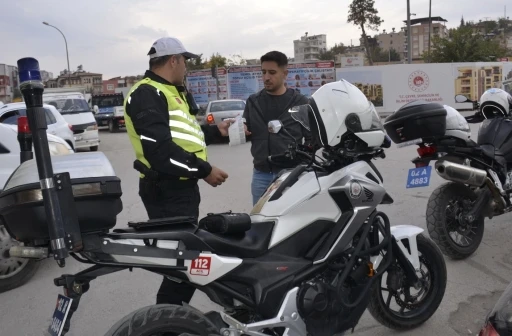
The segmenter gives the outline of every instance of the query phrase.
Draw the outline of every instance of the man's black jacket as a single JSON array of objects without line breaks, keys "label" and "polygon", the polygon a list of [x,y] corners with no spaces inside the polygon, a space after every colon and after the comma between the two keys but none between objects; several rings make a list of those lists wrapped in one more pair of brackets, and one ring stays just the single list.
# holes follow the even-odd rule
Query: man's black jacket
[{"label": "man's black jacket", "polygon": [[[142,84],[132,93],[126,105],[126,112],[131,119],[137,134],[156,141],[141,140],[144,156],[151,165],[151,169],[155,170],[166,179],[179,179],[179,177],[187,177],[194,180],[205,178],[210,174],[212,168],[209,163],[186,151],[172,141],[170,130],[168,104],[165,95],[149,84]],[[206,144],[212,143],[215,137],[220,135],[219,128],[201,125],[204,135]],[[145,76],[163,84],[174,85],[151,71],[146,71]],[[185,92],[185,87],[177,86],[178,92]]]},{"label": "man's black jacket", "polygon": [[[283,154],[288,148],[288,144],[293,144],[293,140],[284,132],[280,132],[276,134],[268,132],[268,122],[270,121],[258,102],[258,98],[264,93],[261,91],[250,96],[247,100],[245,109],[243,114],[246,122],[247,128],[251,133],[251,151],[253,158],[254,169],[264,172],[272,172],[276,173],[287,167],[271,165],[268,161],[268,155]],[[291,115],[288,111],[291,107],[308,103],[308,98],[294,90],[294,92],[284,111],[280,114],[279,119],[282,123],[284,128],[293,136],[298,143],[309,142],[311,139],[311,134],[296,121],[292,119]],[[293,167],[292,163],[289,167]]]}]

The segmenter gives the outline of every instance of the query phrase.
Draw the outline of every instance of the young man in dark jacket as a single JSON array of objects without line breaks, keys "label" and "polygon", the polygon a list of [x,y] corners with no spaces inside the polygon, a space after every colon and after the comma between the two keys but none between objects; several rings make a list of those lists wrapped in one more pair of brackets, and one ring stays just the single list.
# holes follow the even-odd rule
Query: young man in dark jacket
[{"label": "young man in dark jacket", "polygon": [[310,140],[310,133],[292,118],[288,111],[291,107],[308,103],[307,97],[292,89],[285,87],[288,72],[287,68],[288,62],[286,55],[278,51],[271,51],[261,57],[262,80],[264,85],[264,89],[250,96],[247,100],[243,116],[245,119],[246,135],[251,135],[251,151],[253,158],[253,175],[251,188],[254,206],[277,174],[284,168],[292,168],[294,165],[282,166],[271,165],[268,161],[268,155],[283,154],[287,149],[289,144],[293,144],[293,140],[284,132],[273,134],[268,132],[268,122],[272,120],[280,120],[286,129],[295,139],[299,144]]}]

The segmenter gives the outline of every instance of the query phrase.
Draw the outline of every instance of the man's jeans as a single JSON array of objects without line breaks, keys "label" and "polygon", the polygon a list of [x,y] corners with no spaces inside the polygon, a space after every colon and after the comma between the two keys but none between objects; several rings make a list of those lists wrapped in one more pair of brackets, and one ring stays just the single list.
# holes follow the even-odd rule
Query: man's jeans
[{"label": "man's jeans", "polygon": [[257,203],[259,199],[264,193],[273,180],[277,175],[277,173],[269,173],[263,172],[253,169],[253,176],[251,186],[252,195],[253,199],[253,207]]}]

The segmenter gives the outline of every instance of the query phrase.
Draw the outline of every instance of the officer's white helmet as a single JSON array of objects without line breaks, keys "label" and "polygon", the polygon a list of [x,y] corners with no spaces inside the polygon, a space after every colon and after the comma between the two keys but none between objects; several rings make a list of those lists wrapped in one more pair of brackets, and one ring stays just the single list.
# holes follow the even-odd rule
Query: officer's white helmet
[{"label": "officer's white helmet", "polygon": [[309,104],[293,107],[289,111],[294,119],[300,122],[304,125],[307,124],[318,144],[323,147],[333,147],[338,145],[350,135],[354,135],[365,143],[368,148],[376,148],[382,146],[386,137],[382,122],[374,106],[367,98],[357,87],[345,80],[342,79],[339,81],[328,83],[320,87],[309,99]]},{"label": "officer's white helmet", "polygon": [[466,120],[456,109],[452,107],[447,105],[443,105],[443,106],[447,112],[446,121],[446,131],[445,135],[454,137],[462,139],[470,139],[471,133],[469,124]]},{"label": "officer's white helmet", "polygon": [[485,91],[480,98],[479,105],[479,109],[483,116],[487,119],[495,117],[506,117],[510,116],[512,108],[512,96],[504,90],[497,88],[492,88]]}]

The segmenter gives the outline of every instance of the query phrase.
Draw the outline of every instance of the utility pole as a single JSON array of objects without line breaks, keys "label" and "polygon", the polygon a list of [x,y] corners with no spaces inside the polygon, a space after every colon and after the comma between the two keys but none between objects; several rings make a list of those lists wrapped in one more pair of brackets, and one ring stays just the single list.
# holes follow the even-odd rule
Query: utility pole
[{"label": "utility pole", "polygon": [[410,0],[407,0],[407,29],[408,37],[407,35],[408,47],[408,64],[411,64],[412,62],[412,55],[411,36],[411,32],[410,7]]}]

